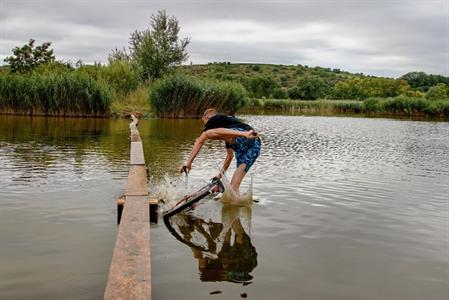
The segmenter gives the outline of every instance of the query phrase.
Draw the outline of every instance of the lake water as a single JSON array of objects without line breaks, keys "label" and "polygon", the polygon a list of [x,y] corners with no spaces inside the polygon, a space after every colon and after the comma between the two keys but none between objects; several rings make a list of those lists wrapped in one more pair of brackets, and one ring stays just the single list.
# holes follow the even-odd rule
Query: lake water
[{"label": "lake water", "polygon": [[[192,214],[172,219],[172,225],[178,238],[168,230],[162,221],[151,225],[153,299],[341,299],[448,300],[449,293],[449,123],[339,117],[268,116],[241,116],[261,133],[263,146],[261,155],[251,170],[255,203],[249,207],[228,206],[211,199],[198,207]],[[116,234],[116,199],[124,192],[129,162],[128,120],[35,118],[0,116],[0,299],[102,299]],[[210,141],[198,156],[188,179],[177,174],[177,169],[187,156],[201,128],[201,122],[193,120],[152,120],[142,120],[139,126],[151,175],[150,192],[172,201],[187,191],[192,191],[206,183],[217,171],[217,166],[225,157],[224,144]],[[243,190],[249,185],[249,179],[244,182]]]}]

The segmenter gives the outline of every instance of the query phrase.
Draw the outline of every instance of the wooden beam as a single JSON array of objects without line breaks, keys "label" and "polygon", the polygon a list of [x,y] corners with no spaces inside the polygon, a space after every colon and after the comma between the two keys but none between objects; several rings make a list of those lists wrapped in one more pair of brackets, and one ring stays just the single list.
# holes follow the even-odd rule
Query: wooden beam
[{"label": "wooden beam", "polygon": [[108,278],[104,299],[151,299],[151,271],[150,248],[150,235],[148,201],[148,196],[126,196],[126,204],[123,210],[121,222],[118,228],[117,236]]},{"label": "wooden beam", "polygon": [[130,166],[124,198],[117,199],[118,209],[118,219],[120,223],[118,228],[116,240],[104,295],[104,299],[151,299],[151,269],[150,246],[150,214],[148,194],[147,175],[142,144],[139,133],[137,129],[138,119],[132,115],[133,122],[130,125],[130,137],[131,143]]},{"label": "wooden beam", "polygon": [[[158,216],[159,200],[156,198],[148,198],[149,216],[150,216],[149,220],[152,224],[153,223],[157,224],[158,220]],[[117,224],[120,224],[123,210],[123,206],[125,205],[125,197],[117,199]]]},{"label": "wooden beam", "polygon": [[147,177],[146,173],[146,169],[145,165],[130,165],[128,176],[127,186],[126,187],[125,196],[141,196],[148,195]]},{"label": "wooden beam", "polygon": [[141,141],[134,141],[136,142],[131,141],[130,160],[130,164],[133,165],[145,165],[145,161],[144,157],[143,146]]}]

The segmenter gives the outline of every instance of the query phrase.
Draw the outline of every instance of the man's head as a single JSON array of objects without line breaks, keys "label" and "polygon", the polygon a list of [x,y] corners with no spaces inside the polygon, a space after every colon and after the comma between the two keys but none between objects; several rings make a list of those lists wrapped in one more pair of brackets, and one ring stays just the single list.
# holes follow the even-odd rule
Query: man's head
[{"label": "man's head", "polygon": [[217,114],[217,110],[214,108],[208,108],[210,109],[206,109],[204,113],[203,112],[202,120],[204,124],[206,124],[210,118]]}]

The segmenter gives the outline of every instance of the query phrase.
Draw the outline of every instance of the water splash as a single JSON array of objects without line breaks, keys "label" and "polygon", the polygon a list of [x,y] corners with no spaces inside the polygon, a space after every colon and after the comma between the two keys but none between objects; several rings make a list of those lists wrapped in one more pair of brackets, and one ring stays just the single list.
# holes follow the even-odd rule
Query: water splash
[{"label": "water splash", "polygon": [[240,195],[235,192],[231,187],[230,182],[226,175],[227,174],[223,174],[222,179],[221,179],[223,183],[225,190],[225,191],[222,196],[221,200],[223,204],[228,204],[242,206],[246,206],[252,204],[253,198],[253,177],[254,176],[250,175],[250,183],[246,192]]},{"label": "water splash", "polygon": [[162,210],[168,209],[175,203],[185,195],[191,192],[189,189],[188,179],[180,178],[182,177],[174,178],[167,175],[164,175],[164,179],[161,181],[155,182],[152,177],[149,184],[151,188],[151,194],[157,199],[161,200],[161,206]]},{"label": "water splash", "polygon": [[[150,179],[149,187],[150,185],[151,194],[156,198],[161,200],[161,207],[163,211],[169,209],[178,201],[186,195],[196,191],[189,184],[188,178],[176,177],[172,177],[168,175],[164,175],[163,180],[155,182],[153,178]],[[253,200],[253,178],[251,174],[250,178],[250,183],[245,193],[239,195],[232,190],[230,183],[230,181],[224,173],[221,180],[222,180],[225,190],[223,194],[219,195],[221,202],[225,205],[247,206],[252,204]]]}]

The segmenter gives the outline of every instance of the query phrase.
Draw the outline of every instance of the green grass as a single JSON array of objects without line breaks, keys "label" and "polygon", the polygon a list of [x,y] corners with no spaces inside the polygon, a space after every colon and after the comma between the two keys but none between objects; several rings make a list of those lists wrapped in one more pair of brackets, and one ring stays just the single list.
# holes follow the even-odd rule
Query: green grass
[{"label": "green grass", "polygon": [[133,112],[140,112],[142,117],[148,117],[153,115],[153,111],[151,106],[148,100],[148,90],[149,90],[147,86],[141,86],[136,89],[125,95],[116,97],[113,100],[111,106],[111,112],[112,116],[121,117],[129,116],[128,115]]}]

